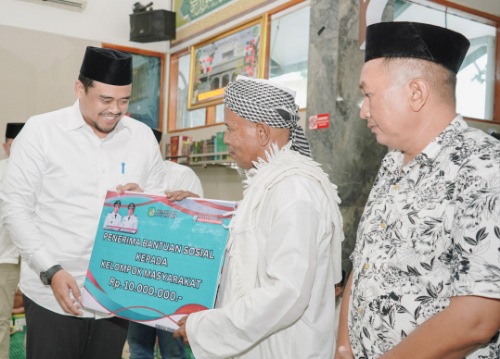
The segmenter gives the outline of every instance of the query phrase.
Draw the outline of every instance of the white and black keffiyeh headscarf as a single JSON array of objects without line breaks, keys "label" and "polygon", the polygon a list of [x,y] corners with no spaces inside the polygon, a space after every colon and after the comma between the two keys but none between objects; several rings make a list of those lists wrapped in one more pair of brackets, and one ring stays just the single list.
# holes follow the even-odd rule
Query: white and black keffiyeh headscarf
[{"label": "white and black keffiyeh headscarf", "polygon": [[232,112],[245,119],[255,123],[260,122],[264,123],[271,127],[280,128],[287,128],[291,130],[291,149],[295,150],[304,155],[311,157],[310,147],[302,129],[297,123],[299,118],[298,113],[298,107],[295,102],[295,93],[291,90],[280,84],[267,80],[250,78],[242,76],[238,76],[235,81],[229,83],[226,88],[224,95],[224,103]]}]

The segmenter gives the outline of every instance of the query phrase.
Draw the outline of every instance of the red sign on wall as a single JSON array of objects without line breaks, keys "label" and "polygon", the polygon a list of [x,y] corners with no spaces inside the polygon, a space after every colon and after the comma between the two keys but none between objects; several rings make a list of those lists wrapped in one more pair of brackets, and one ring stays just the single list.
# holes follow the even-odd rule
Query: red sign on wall
[{"label": "red sign on wall", "polygon": [[311,115],[309,118],[309,129],[312,130],[327,128],[329,127],[330,120],[330,116],[327,112],[326,114]]}]

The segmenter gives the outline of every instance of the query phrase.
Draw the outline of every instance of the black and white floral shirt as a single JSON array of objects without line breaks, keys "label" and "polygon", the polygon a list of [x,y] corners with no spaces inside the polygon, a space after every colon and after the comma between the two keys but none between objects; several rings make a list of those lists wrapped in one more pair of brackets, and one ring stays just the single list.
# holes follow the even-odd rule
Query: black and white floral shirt
[{"label": "black and white floral shirt", "polygon": [[[448,127],[411,162],[403,167],[403,153],[396,151],[389,152],[384,159],[366,205],[358,230],[356,247],[352,255],[353,265],[353,279],[349,317],[349,330],[355,358],[376,358],[391,349],[422,323],[448,306],[451,296],[474,295],[500,299],[500,142],[480,131],[469,127],[461,117],[457,116]],[[500,358],[500,342],[498,332],[488,346],[475,351],[468,358]]]}]

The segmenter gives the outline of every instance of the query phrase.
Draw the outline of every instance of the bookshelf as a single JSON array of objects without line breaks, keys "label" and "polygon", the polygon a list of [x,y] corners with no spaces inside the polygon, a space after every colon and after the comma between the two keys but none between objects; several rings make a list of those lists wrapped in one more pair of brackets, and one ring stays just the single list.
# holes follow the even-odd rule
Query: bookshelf
[{"label": "bookshelf", "polygon": [[[181,164],[192,166],[205,166],[209,165],[220,166],[235,167],[235,163],[234,160],[230,158],[228,152],[219,152],[215,153],[211,153],[197,154],[186,156],[166,156],[165,159]],[[228,157],[222,157],[226,155]]]},{"label": "bookshelf", "polygon": [[171,162],[176,162],[180,164],[187,164],[189,161],[189,156],[166,156],[165,159],[168,160],[173,161]]},{"label": "bookshelf", "polygon": [[233,167],[235,164],[234,160],[231,159],[228,152],[213,152],[211,153],[191,154],[189,157],[189,165],[193,166],[194,165],[200,165],[204,166],[209,165],[216,165]]},{"label": "bookshelf", "polygon": [[205,166],[209,165],[228,166],[234,168],[235,163],[231,158],[227,150],[227,147],[224,142],[224,130],[216,133],[207,139],[198,141],[193,141],[192,137],[183,135],[176,135],[171,137],[166,149],[166,159],[182,164],[185,164],[191,166]]}]

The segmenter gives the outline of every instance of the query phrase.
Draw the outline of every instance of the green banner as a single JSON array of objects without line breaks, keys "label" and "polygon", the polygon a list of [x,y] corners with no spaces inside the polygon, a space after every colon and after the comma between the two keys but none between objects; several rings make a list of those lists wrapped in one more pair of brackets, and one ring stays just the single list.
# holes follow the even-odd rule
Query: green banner
[{"label": "green banner", "polygon": [[225,4],[229,3],[235,0],[174,0],[174,9],[176,13],[176,26],[179,27],[196,19],[211,12]]}]

